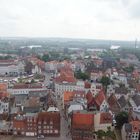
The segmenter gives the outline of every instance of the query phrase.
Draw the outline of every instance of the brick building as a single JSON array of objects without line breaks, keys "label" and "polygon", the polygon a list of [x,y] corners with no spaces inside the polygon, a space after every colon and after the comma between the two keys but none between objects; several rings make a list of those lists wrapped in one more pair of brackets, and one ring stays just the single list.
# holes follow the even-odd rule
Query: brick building
[{"label": "brick building", "polygon": [[38,125],[37,130],[37,135],[52,136],[59,136],[60,134],[60,113],[58,112],[41,112],[38,114],[37,127]]},{"label": "brick building", "polygon": [[74,111],[72,115],[71,122],[71,126],[72,140],[93,140],[94,138],[94,136],[92,132],[93,132],[94,128],[94,115],[93,113],[89,113],[85,111]]}]

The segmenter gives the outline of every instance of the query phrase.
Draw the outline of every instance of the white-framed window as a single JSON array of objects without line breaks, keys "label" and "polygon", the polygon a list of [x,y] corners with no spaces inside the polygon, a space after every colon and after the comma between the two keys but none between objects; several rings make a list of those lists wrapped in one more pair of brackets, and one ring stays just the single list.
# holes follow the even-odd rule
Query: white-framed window
[{"label": "white-framed window", "polygon": [[54,133],[58,134],[58,130],[54,130]]},{"label": "white-framed window", "polygon": [[46,127],[48,126],[44,126],[44,129],[48,128]]}]

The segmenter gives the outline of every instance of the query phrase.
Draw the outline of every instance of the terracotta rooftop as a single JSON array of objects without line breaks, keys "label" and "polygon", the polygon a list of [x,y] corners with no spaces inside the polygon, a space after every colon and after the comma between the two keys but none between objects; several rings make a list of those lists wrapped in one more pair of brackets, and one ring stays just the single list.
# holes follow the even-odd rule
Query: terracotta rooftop
[{"label": "terracotta rooftop", "polygon": [[72,83],[76,83],[76,77],[75,79],[74,75],[72,71],[62,71],[64,72],[60,72],[60,76],[59,76],[55,78],[55,82],[61,83],[64,82]]},{"label": "terracotta rooftop", "polygon": [[139,132],[140,130],[140,121],[133,121],[129,123],[132,125],[132,132]]},{"label": "terracotta rooftop", "polygon": [[19,84],[15,84],[13,88],[14,89],[18,89],[31,88],[42,88],[42,85],[38,83],[36,84],[27,84],[21,83]]},{"label": "terracotta rooftop", "polygon": [[85,88],[87,89],[91,88],[91,83],[90,83],[86,81],[85,82]]},{"label": "terracotta rooftop", "polygon": [[65,91],[64,94],[64,102],[66,102],[71,101],[74,95],[72,91]]},{"label": "terracotta rooftop", "polygon": [[103,91],[101,90],[97,95],[95,98],[96,104],[99,106],[102,104],[105,99],[106,99]]},{"label": "terracotta rooftop", "polygon": [[106,112],[101,112],[100,115],[100,124],[108,123],[112,123],[112,117],[110,113]]},{"label": "terracotta rooftop", "polygon": [[0,91],[7,91],[7,84],[5,83],[0,83]]},{"label": "terracotta rooftop", "polygon": [[72,128],[81,129],[88,129],[86,128],[91,129],[92,129],[92,128],[94,125],[94,114],[89,113],[75,112],[74,112],[72,116]]},{"label": "terracotta rooftop", "polygon": [[38,121],[42,121],[40,122],[45,121],[48,123],[50,123],[51,120],[53,123],[60,123],[60,113],[58,112],[41,112],[39,113],[38,114]]}]

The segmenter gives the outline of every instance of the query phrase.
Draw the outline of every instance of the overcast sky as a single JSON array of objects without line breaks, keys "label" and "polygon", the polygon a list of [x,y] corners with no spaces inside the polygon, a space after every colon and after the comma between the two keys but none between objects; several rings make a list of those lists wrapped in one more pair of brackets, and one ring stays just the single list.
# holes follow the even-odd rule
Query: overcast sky
[{"label": "overcast sky", "polygon": [[17,36],[32,37],[60,37],[79,38],[102,39],[130,40],[134,40],[136,38],[140,39],[140,0],[0,0],[0,36],[9,36],[13,37]]}]

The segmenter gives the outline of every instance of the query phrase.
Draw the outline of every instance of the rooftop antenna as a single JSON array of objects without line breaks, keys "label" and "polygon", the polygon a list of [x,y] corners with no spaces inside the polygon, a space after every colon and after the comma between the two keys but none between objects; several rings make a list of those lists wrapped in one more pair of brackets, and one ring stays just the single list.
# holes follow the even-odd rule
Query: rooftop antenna
[{"label": "rooftop antenna", "polygon": [[136,37],[135,44],[135,50],[137,47],[137,39]]},{"label": "rooftop antenna", "polygon": [[135,40],[134,53],[136,57],[137,44],[137,37]]}]

